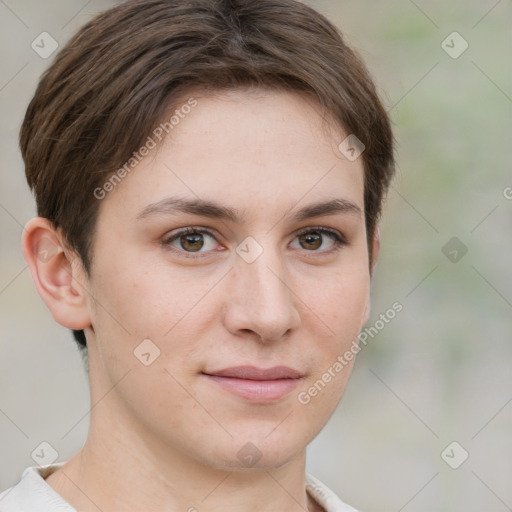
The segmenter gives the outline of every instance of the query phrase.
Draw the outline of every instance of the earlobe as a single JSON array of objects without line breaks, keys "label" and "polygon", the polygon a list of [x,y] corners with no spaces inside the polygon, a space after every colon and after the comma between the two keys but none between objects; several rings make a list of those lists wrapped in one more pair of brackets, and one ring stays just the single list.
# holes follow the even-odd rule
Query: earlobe
[{"label": "earlobe", "polygon": [[67,248],[61,233],[57,231],[48,219],[37,217],[30,220],[25,227],[22,238],[22,246],[23,254],[31,273],[36,289],[57,322],[65,327],[78,330],[87,328],[91,325],[85,288],[81,283],[85,277],[78,270],[77,261],[78,257]]}]

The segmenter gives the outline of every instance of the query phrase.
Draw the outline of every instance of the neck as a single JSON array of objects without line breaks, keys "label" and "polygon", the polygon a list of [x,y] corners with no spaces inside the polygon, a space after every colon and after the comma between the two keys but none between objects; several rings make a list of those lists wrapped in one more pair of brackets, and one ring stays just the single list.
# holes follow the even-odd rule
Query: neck
[{"label": "neck", "polygon": [[[83,448],[66,464],[47,479],[47,483],[72,506],[81,512],[95,512],[109,510],[139,510],[150,511],[226,512],[231,510],[239,512],[250,511],[273,512],[280,510],[303,512],[320,510],[305,492],[305,451],[278,468],[239,469],[215,468],[192,458],[172,447],[162,445],[152,436],[137,426],[125,421],[116,421],[115,409],[104,407],[92,415],[89,435]],[[107,408],[112,414],[108,418]]]}]

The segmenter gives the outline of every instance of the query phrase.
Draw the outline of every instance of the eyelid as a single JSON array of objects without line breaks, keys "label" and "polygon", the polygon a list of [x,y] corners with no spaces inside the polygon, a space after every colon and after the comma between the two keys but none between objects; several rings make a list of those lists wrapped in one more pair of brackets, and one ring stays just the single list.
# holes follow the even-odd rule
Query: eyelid
[{"label": "eyelid", "polygon": [[320,233],[323,235],[328,235],[334,242],[333,246],[329,249],[320,251],[309,251],[305,249],[301,251],[311,258],[319,258],[333,255],[340,251],[343,247],[348,245],[348,242],[343,233],[337,230],[323,226],[308,226],[297,231],[294,236],[294,240],[303,234],[314,232]]},{"label": "eyelid", "polygon": [[332,235],[334,239],[340,243],[346,244],[348,243],[344,235],[338,230],[322,226],[307,226],[309,227],[303,228],[295,233],[295,237],[310,232],[315,232],[326,233]]},{"label": "eyelid", "polygon": [[171,235],[165,235],[161,242],[161,245],[176,253],[180,255],[184,255],[188,258],[199,258],[209,254],[213,251],[199,252],[196,253],[184,251],[176,248],[171,245],[171,241],[172,242],[178,239],[182,236],[189,234],[206,234],[210,236],[218,242],[217,236],[211,229],[199,226],[190,226],[173,231]]},{"label": "eyelid", "polygon": [[[201,258],[211,254],[213,250],[202,252],[189,252],[178,249],[171,246],[171,242],[179,238],[184,235],[191,234],[206,234],[210,236],[218,242],[216,233],[209,228],[198,226],[189,226],[178,230],[171,235],[166,235],[161,242],[163,246],[187,258]],[[298,230],[294,234],[294,239],[304,234],[312,232],[318,232],[322,234],[330,235],[334,241],[334,245],[331,249],[322,251],[311,251],[303,250],[313,256],[317,255],[319,256],[333,253],[348,243],[344,235],[338,230],[322,226],[308,226]]]}]

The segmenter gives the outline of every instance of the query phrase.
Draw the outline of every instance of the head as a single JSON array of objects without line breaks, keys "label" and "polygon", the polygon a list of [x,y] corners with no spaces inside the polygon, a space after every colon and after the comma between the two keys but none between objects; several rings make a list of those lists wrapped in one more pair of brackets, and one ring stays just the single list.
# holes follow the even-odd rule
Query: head
[{"label": "head", "polygon": [[[262,451],[262,464],[282,464],[298,453],[321,429],[341,398],[352,365],[344,369],[317,398],[305,405],[296,396],[309,387],[350,347],[369,315],[369,283],[378,252],[378,223],[383,201],[394,170],[391,125],[365,66],[332,24],[308,6],[293,0],[142,0],[128,1],[94,18],[68,42],[42,77],[22,125],[20,142],[28,183],[35,193],[39,217],[28,223],[22,244],[37,288],[57,321],[72,330],[81,350],[89,350],[91,390],[109,389],[129,372],[114,405],[172,446],[185,446],[198,459],[215,460],[220,467],[233,465],[232,443],[239,448],[250,442]],[[220,370],[235,366],[276,367],[285,365],[298,373],[292,393],[269,400],[232,394],[217,377]],[[216,421],[196,404],[208,402],[225,413]],[[282,423],[272,436],[266,435],[293,411],[293,420]],[[204,430],[217,431],[211,444],[204,440]],[[187,427],[191,422],[198,427],[193,434]]]}]

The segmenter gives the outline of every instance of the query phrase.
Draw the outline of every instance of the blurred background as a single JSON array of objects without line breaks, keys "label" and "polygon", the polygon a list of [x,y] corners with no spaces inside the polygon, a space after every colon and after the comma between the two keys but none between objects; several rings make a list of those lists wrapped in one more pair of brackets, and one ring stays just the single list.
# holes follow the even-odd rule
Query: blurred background
[{"label": "blurred background", "polygon": [[[512,224],[512,178],[510,155],[512,128],[512,3],[508,0],[396,0],[376,2],[357,0],[310,0],[306,1],[337,24],[368,65],[395,126],[398,173],[389,195],[382,224],[382,246],[373,284],[372,316],[367,324],[379,330],[361,351],[343,400],[327,426],[309,447],[308,470],[361,512],[512,511]],[[51,60],[51,43],[35,50],[31,46],[46,31],[60,46],[93,15],[117,2],[96,0],[0,1],[0,131],[0,168],[0,491],[17,483],[25,466],[36,465],[30,454],[43,440],[55,447],[62,462],[78,451],[86,439],[90,406],[87,377],[78,351],[68,331],[56,324],[37,294],[19,248],[23,225],[35,214],[35,205],[27,186],[17,142],[18,129],[39,77]],[[397,301],[404,309],[382,327],[376,321]]]}]

